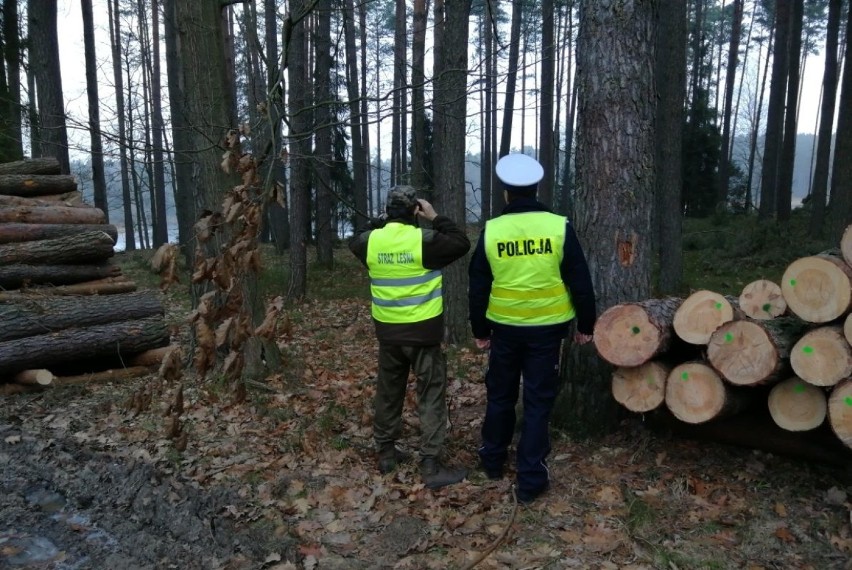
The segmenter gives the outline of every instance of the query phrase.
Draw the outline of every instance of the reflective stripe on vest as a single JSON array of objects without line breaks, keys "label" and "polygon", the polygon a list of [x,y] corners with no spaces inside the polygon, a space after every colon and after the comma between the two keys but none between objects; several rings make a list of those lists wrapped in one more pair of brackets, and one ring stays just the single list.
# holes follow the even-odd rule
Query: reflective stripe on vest
[{"label": "reflective stripe on vest", "polygon": [[493,279],[486,316],[490,320],[497,323],[520,326],[544,325],[564,323],[574,318],[575,312],[570,295],[565,286],[560,273],[565,237],[566,218],[547,212],[529,212],[516,214],[505,214],[487,222],[485,232],[485,253],[492,271]]},{"label": "reflective stripe on vest", "polygon": [[422,230],[410,225],[393,222],[383,228],[371,231],[367,248],[367,263],[371,280],[372,315],[377,321],[398,324],[418,322],[438,316],[442,313],[442,273],[438,270],[427,270],[422,263]]}]

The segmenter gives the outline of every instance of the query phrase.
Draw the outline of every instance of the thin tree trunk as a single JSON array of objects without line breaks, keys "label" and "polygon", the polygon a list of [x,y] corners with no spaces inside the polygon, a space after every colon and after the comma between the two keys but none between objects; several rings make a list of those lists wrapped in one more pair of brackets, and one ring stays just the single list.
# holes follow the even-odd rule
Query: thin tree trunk
[{"label": "thin tree trunk", "polygon": [[151,20],[153,36],[152,101],[153,155],[154,186],[151,190],[155,201],[155,211],[151,213],[154,220],[154,247],[158,247],[169,241],[168,234],[168,224],[166,203],[165,179],[163,145],[163,132],[164,124],[162,112],[162,99],[160,53],[159,13],[159,0],[151,0]]},{"label": "thin tree trunk", "polygon": [[[370,158],[370,143],[368,113],[367,57],[368,49],[367,24],[367,10],[365,2],[358,2],[360,49],[360,80],[361,88],[359,93],[360,105],[360,115],[357,124],[361,124],[361,141],[363,152],[363,162],[355,168],[360,168],[363,179],[363,190],[359,188],[356,181],[355,187],[356,205],[361,198],[362,213],[368,213],[372,211],[373,181]],[[353,2],[349,1],[346,7],[350,15],[350,21],[354,28],[354,9]],[[366,191],[367,197],[362,196]],[[353,38],[353,52],[355,51]],[[353,162],[354,160],[354,147],[353,149]]]},{"label": "thin tree trunk", "polygon": [[424,88],[425,78],[425,47],[427,20],[427,11],[426,0],[414,0],[412,56],[412,139],[411,162],[411,184],[417,191],[422,192],[429,186],[426,170],[426,117]]},{"label": "thin tree trunk", "polygon": [[[298,299],[305,296],[307,289],[307,257],[306,252],[309,233],[308,205],[310,197],[308,160],[311,150],[310,123],[309,113],[305,103],[308,86],[306,67],[308,55],[305,49],[305,41],[307,21],[302,19],[293,26],[287,57],[290,87],[289,91],[290,141],[291,152],[290,201],[291,216],[290,231],[290,280],[288,294],[291,298]],[[305,0],[297,0],[292,5],[293,13],[300,14],[305,8]]]},{"label": "thin tree trunk", "polygon": [[367,151],[367,140],[363,137],[367,131],[364,127],[368,122],[366,112],[367,93],[365,83],[366,72],[362,70],[361,78],[363,91],[359,93],[358,86],[359,73],[357,62],[357,51],[355,43],[354,0],[346,0],[344,16],[344,28],[347,65],[347,90],[349,102],[350,120],[350,134],[352,142],[352,155],[355,210],[354,222],[356,229],[366,223],[369,213],[368,196],[370,192],[369,185],[369,157]]},{"label": "thin tree trunk", "polygon": [[493,36],[491,2],[484,6],[482,25],[482,42],[484,49],[484,58],[481,77],[481,88],[480,93],[482,102],[483,118],[482,122],[483,132],[481,149],[480,174],[481,186],[480,190],[481,202],[481,213],[480,218],[483,223],[491,217],[491,209],[492,190],[491,186],[493,169],[491,151],[492,142],[491,138],[492,130],[492,109],[491,105],[492,97],[491,73],[493,53]]},{"label": "thin tree trunk", "polygon": [[844,59],[847,64],[843,66],[837,129],[834,157],[831,180],[831,187],[829,207],[829,227],[828,238],[839,241],[844,231],[852,219],[852,160],[848,160],[852,153],[852,65],[848,65],[852,51],[852,44],[849,40],[848,31],[852,29],[852,10],[849,10],[847,25],[847,38]]},{"label": "thin tree trunk", "polygon": [[84,38],[86,78],[91,149],[91,160],[94,206],[104,211],[108,219],[109,214],[103,156],[103,149],[100,128],[100,108],[98,92],[97,69],[97,59],[95,45],[92,0],[81,0]]},{"label": "thin tree trunk", "polygon": [[[500,158],[509,154],[511,147],[513,117],[514,113],[514,102],[517,80],[520,45],[520,36],[524,2],[512,2],[512,16],[509,45],[509,59],[507,65],[506,90],[501,132],[501,139],[499,151]],[[492,207],[491,216],[494,217],[499,214],[502,209],[502,192],[495,183],[492,195]]]},{"label": "thin tree trunk", "polygon": [[746,186],[747,191],[746,204],[746,211],[752,209],[754,204],[753,197],[753,176],[756,156],[757,154],[757,141],[762,114],[763,103],[768,76],[770,58],[768,54],[772,52],[773,48],[774,34],[774,26],[770,33],[769,43],[767,47],[767,57],[765,62],[758,100],[756,103],[756,110],[754,116],[754,122],[751,134],[751,140],[748,163],[748,170]]},{"label": "thin tree trunk", "polygon": [[555,66],[554,41],[553,0],[542,0],[541,73],[540,95],[539,150],[539,159],[544,171],[544,176],[538,186],[538,199],[549,207],[553,201],[554,163],[553,114],[554,70]]}]

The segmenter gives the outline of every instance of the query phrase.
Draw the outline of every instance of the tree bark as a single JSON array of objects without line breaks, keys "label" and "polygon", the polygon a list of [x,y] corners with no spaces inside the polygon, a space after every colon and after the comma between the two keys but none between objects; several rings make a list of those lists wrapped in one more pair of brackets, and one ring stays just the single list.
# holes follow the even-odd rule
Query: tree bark
[{"label": "tree bark", "polygon": [[827,400],[825,392],[819,388],[809,384],[796,377],[791,377],[775,385],[770,392],[768,399],[768,408],[773,421],[780,427],[788,431],[808,431],[816,428],[823,424],[827,414]]},{"label": "tree bark", "polygon": [[58,160],[54,157],[40,157],[38,158],[29,158],[17,161],[0,164],[0,176],[11,175],[59,175],[61,172],[61,167]]},{"label": "tree bark", "polygon": [[749,395],[745,392],[735,390],[727,386],[713,369],[701,362],[688,362],[673,368],[667,380],[665,400],[666,406],[679,420],[689,424],[700,424],[716,419],[732,415],[744,409],[750,400]]},{"label": "tree bark", "polygon": [[852,449],[852,379],[847,379],[833,388],[828,403],[828,413],[830,425],[833,431],[842,443],[848,448]]},{"label": "tree bark", "polygon": [[710,337],[707,349],[707,359],[712,367],[726,380],[734,385],[751,386],[766,384],[776,381],[787,371],[787,359],[790,354],[790,349],[804,329],[804,323],[795,319],[779,319],[771,321],[736,320],[723,324]]},{"label": "tree bark", "polygon": [[[471,0],[459,0],[445,3],[445,13],[441,31],[444,48],[441,52],[440,65],[435,69],[434,96],[434,132],[435,164],[440,166],[435,171],[435,199],[437,211],[448,216],[456,222],[463,232],[466,224],[465,187],[465,149],[467,94],[468,32]],[[459,343],[468,338],[467,305],[468,274],[464,262],[450,264],[444,271],[444,313],[447,343]]]},{"label": "tree bark", "polygon": [[[843,64],[843,68],[833,165],[831,177],[831,186],[829,206],[828,238],[839,240],[846,228],[852,221],[852,162],[848,158],[852,153],[852,65]],[[844,62],[852,62],[852,41],[848,40],[847,34]],[[852,10],[848,10],[847,30],[852,30]]]},{"label": "tree bark", "polygon": [[36,287],[12,291],[0,292],[0,301],[18,301],[23,298],[42,298],[49,295],[72,295],[76,296],[95,295],[109,295],[133,292],[137,289],[136,284],[123,276],[119,276],[68,285],[45,287]]},{"label": "tree bark", "polygon": [[424,92],[425,88],[425,46],[427,22],[427,0],[415,0],[413,15],[412,70],[411,81],[412,105],[411,162],[411,184],[418,192],[422,193],[428,188],[426,168],[426,113]]},{"label": "tree bark", "polygon": [[0,264],[24,263],[37,264],[53,264],[76,263],[99,261],[114,255],[112,238],[104,232],[86,232],[81,234],[51,239],[0,245]]},{"label": "tree bark", "polygon": [[614,372],[612,378],[612,391],[614,399],[631,412],[644,413],[658,408],[664,403],[667,379],[671,371],[671,366],[659,361],[652,360],[636,367],[618,367]]},{"label": "tree bark", "polygon": [[655,113],[656,131],[655,150],[656,190],[656,208],[655,215],[656,247],[660,265],[666,269],[659,272],[658,283],[661,294],[672,295],[680,289],[683,271],[682,228],[682,192],[683,182],[682,161],[684,100],[686,93],[686,73],[687,15],[686,2],[662,2],[658,10],[657,48],[655,61],[656,89],[659,97]]},{"label": "tree bark", "polygon": [[128,358],[128,363],[132,366],[159,367],[162,362],[170,353],[179,348],[175,345],[171,345],[149,350]]},{"label": "tree bark", "polygon": [[74,191],[62,194],[46,196],[42,196],[38,198],[31,198],[15,196],[0,195],[0,207],[17,206],[25,206],[29,207],[44,206],[60,206],[92,208],[89,204],[82,203],[82,193]]},{"label": "tree bark", "polygon": [[10,223],[29,224],[80,224],[97,225],[105,223],[106,218],[102,210],[95,208],[82,208],[59,206],[39,206],[33,207],[15,206],[0,208],[0,224]]},{"label": "tree bark", "polygon": [[740,309],[744,312],[747,317],[757,320],[768,320],[782,316],[787,310],[787,305],[779,285],[772,281],[762,279],[751,282],[744,287],[738,299]]},{"label": "tree bark", "polygon": [[803,320],[814,323],[826,323],[845,315],[852,305],[852,269],[839,257],[827,252],[818,255],[800,258],[791,263],[784,272],[781,283],[782,293],[790,311]]},{"label": "tree bark", "polygon": [[676,334],[683,340],[691,344],[700,345],[707,344],[712,334],[723,324],[738,318],[743,318],[743,314],[739,309],[737,300],[731,297],[726,297],[718,293],[706,290],[699,290],[687,297],[676,311],[673,321],[673,327]]},{"label": "tree bark", "polygon": [[168,242],[168,220],[166,204],[165,171],[163,145],[164,123],[162,109],[162,98],[160,44],[159,0],[152,0],[151,4],[152,40],[152,67],[151,80],[152,98],[151,102],[152,110],[153,148],[152,150],[154,186],[151,190],[155,202],[155,206],[152,215],[154,222],[153,246],[158,247]]},{"label": "tree bark", "polygon": [[31,285],[61,285],[72,284],[112,277],[116,277],[121,274],[121,268],[115,265],[104,264],[96,265],[39,265],[13,264],[0,267],[0,288],[7,289],[16,289],[20,287]]},{"label": "tree bark", "polygon": [[0,373],[12,373],[38,366],[47,367],[66,362],[85,359],[107,357],[115,355],[141,352],[168,344],[169,336],[165,322],[161,316],[87,327],[67,329],[53,333],[0,342]]},{"label": "tree bark", "polygon": [[802,379],[816,386],[833,386],[842,380],[852,376],[852,348],[845,338],[843,329],[839,326],[828,326],[814,329],[801,336],[792,348],[790,355],[790,362],[796,375]]},{"label": "tree bark", "polygon": [[72,192],[77,191],[77,183],[72,175],[20,174],[1,174],[0,179],[0,194],[14,196],[33,197]]},{"label": "tree bark", "polygon": [[599,355],[605,360],[615,366],[626,367],[639,366],[669,349],[673,335],[673,321],[677,310],[684,300],[677,298],[665,298],[663,299],[648,299],[641,302],[620,304],[607,309],[596,322],[594,333],[594,343]]},{"label": "tree bark", "polygon": [[0,244],[23,242],[60,238],[94,232],[107,234],[114,243],[117,237],[117,230],[115,226],[103,224],[99,225],[81,224],[51,224],[17,223],[0,223]]},{"label": "tree bark", "polygon": [[106,324],[121,321],[130,321],[164,314],[164,310],[159,292],[149,290],[140,292],[117,295],[81,297],[77,298],[61,297],[46,297],[39,299],[23,299],[19,302],[10,302],[0,305],[0,341],[4,341],[56,332],[60,330]]},{"label": "tree bark", "polygon": [[316,10],[318,19],[315,44],[315,83],[316,103],[314,108],[316,128],[315,147],[312,157],[314,177],[316,188],[316,231],[317,263],[322,267],[330,269],[334,264],[333,247],[336,230],[334,226],[333,213],[335,206],[332,191],[331,166],[333,159],[332,125],[335,119],[332,110],[332,99],[337,100],[336,95],[332,96],[331,81],[332,67],[331,44],[331,0],[319,0]]}]

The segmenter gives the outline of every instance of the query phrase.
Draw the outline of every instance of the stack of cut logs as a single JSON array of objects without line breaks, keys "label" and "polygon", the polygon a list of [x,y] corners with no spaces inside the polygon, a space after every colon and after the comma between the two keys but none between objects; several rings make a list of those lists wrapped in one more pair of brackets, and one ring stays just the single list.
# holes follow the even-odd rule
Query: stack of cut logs
[{"label": "stack of cut logs", "polygon": [[159,364],[169,340],[159,293],[155,291],[136,291],[136,284],[122,275],[121,268],[110,263],[117,234],[116,226],[107,224],[104,212],[83,203],[73,176],[61,173],[56,159],[40,158],[0,164],[0,394],[17,393],[48,385],[78,384],[91,381],[117,379],[140,374]]},{"label": "stack of cut logs", "polygon": [[660,298],[613,306],[602,314],[593,332],[598,355],[615,366],[611,389],[616,400],[630,411],[643,413],[666,408],[683,424],[703,424],[733,416],[739,412],[754,415],[757,409],[768,410],[771,421],[785,433],[815,431],[827,421],[832,434],[847,448],[852,448],[852,266],[852,226],[848,227],[842,239],[840,249],[794,260],[785,270],[781,284],[762,279],[746,285],[738,298],[703,290],[682,298]]}]

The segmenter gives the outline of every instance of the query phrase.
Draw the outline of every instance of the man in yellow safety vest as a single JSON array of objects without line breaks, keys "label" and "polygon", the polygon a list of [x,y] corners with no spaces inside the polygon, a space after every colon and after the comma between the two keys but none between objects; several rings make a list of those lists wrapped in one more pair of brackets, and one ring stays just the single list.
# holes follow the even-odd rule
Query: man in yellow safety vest
[{"label": "man in yellow safety vest", "polygon": [[[350,249],[368,268],[371,282],[372,312],[379,348],[377,387],[374,402],[374,438],[378,451],[378,466],[381,473],[389,473],[409,457],[395,446],[402,429],[402,413],[409,371],[413,370],[417,379],[418,413],[420,421],[420,473],[426,486],[433,489],[456,483],[465,478],[467,470],[446,466],[441,459],[445,444],[447,425],[446,384],[446,360],[441,345],[443,335],[442,268],[464,256],[470,248],[470,242],[462,230],[449,218],[437,214],[429,201],[417,199],[411,186],[397,186],[389,192],[386,207],[387,219],[351,239]],[[431,221],[431,228],[418,228],[417,219]]]},{"label": "man in yellow safety vest", "polygon": [[487,222],[471,259],[469,301],[471,326],[478,348],[490,351],[486,377],[487,403],[479,452],[482,468],[490,479],[502,479],[516,420],[515,408],[523,375],[523,422],[517,448],[517,499],[529,504],[549,488],[549,475],[545,460],[550,452],[549,421],[558,386],[558,363],[562,339],[568,335],[570,323],[576,316],[578,326],[573,340],[580,345],[591,341],[596,312],[593,287],[587,262],[571,224],[535,199],[537,185],[543,176],[543,169],[536,160],[523,154],[509,154],[498,161],[494,171],[502,183],[507,204],[500,216]]}]

